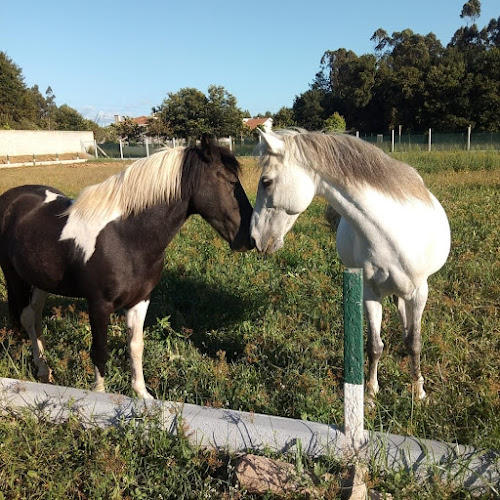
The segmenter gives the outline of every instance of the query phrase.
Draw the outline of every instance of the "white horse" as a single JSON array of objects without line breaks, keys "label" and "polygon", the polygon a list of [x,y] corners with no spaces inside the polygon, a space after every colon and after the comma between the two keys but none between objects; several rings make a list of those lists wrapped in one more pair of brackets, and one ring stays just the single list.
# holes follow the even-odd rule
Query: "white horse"
[{"label": "white horse", "polygon": [[263,168],[251,223],[251,235],[258,251],[272,253],[283,246],[285,236],[301,213],[308,207],[315,195],[323,196],[341,216],[337,234],[337,248],[343,264],[348,267],[362,268],[364,273],[364,303],[368,326],[369,379],[367,383],[370,394],[375,395],[379,390],[377,367],[384,345],[380,336],[383,298],[392,295],[397,296],[398,310],[403,329],[404,343],[411,358],[412,380],[419,400],[426,397],[420,366],[421,338],[421,319],[428,295],[428,277],[440,269],[446,262],[450,247],[450,231],[447,217],[441,205],[425,186],[421,177],[412,167],[388,156],[378,148],[348,135],[285,131],[278,133],[262,133],[260,164]]}]

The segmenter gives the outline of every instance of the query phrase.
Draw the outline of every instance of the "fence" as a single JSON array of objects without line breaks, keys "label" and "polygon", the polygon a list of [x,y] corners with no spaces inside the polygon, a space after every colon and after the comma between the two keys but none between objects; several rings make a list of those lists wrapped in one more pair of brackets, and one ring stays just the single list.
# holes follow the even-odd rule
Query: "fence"
[{"label": "fence", "polygon": [[500,150],[500,132],[482,133],[473,133],[469,131],[465,131],[461,133],[437,133],[429,129],[426,133],[418,134],[400,134],[395,133],[393,138],[392,133],[386,134],[359,134],[359,138],[376,145],[385,151],[405,152],[412,151],[443,151],[476,150]]},{"label": "fence", "polygon": [[[426,133],[418,134],[363,134],[355,133],[358,137],[381,148],[386,152],[439,151],[493,150],[500,151],[500,132],[482,133],[471,133],[467,131],[460,133],[434,133],[430,128]],[[111,158],[131,159],[145,157],[165,147],[185,146],[185,139],[172,139],[160,144],[147,142],[129,143],[110,142],[99,145],[100,153],[104,153]],[[256,148],[259,142],[255,137],[246,137],[241,139],[227,138],[220,139],[221,145],[230,147],[236,156],[256,156]]]}]

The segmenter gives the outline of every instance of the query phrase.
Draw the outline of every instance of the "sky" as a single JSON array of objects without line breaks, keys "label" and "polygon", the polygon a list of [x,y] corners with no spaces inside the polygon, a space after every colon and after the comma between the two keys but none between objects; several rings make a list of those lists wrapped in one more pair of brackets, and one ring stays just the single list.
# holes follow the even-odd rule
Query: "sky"
[{"label": "sky", "polygon": [[[43,95],[48,86],[52,88],[58,106],[66,104],[77,110],[85,117],[106,126],[116,114],[133,117],[150,114],[152,107],[159,106],[168,95],[186,87],[194,87],[206,94],[211,84],[222,86],[237,99],[238,106],[254,115],[268,111],[274,113],[284,106],[291,107],[295,97],[308,89],[320,67],[320,60],[325,51],[345,48],[361,55],[375,52],[370,38],[380,27],[390,34],[407,29],[422,35],[433,32],[445,47],[457,29],[467,24],[459,15],[466,0],[275,0],[255,2],[236,0],[209,1],[187,0],[168,1],[92,0],[77,2],[54,0],[1,0],[0,48],[21,69],[28,87],[37,84]],[[481,28],[500,15],[500,0],[481,0],[482,13],[476,24]]]}]

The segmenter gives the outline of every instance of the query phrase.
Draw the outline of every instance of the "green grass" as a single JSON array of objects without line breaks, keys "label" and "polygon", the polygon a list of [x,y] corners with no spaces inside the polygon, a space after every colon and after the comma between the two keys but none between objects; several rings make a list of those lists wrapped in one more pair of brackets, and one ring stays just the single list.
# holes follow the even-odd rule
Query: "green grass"
[{"label": "green grass", "polygon": [[[164,274],[153,295],[145,335],[145,375],[148,388],[159,398],[293,417],[343,425],[342,372],[343,361],[341,299],[342,267],[335,251],[335,238],[323,219],[325,203],[316,199],[287,236],[285,247],[270,258],[252,252],[235,255],[205,222],[197,217],[190,219],[167,249]],[[375,406],[366,410],[367,428],[473,445],[480,448],[500,449],[500,326],[499,315],[500,279],[500,233],[498,221],[498,194],[500,186],[500,154],[492,153],[408,153],[398,157],[415,165],[447,211],[452,229],[452,250],[446,266],[430,279],[430,295],[423,322],[422,366],[429,398],[424,405],[412,400],[409,367],[394,306],[387,301],[383,323],[384,350],[379,375],[381,390]],[[232,457],[211,456],[219,465],[211,469],[205,462],[206,452],[190,449],[183,440],[159,436],[146,445],[132,429],[84,432],[71,422],[62,430],[44,424],[38,429],[28,417],[18,420],[0,419],[0,447],[0,488],[8,498],[37,498],[76,497],[168,497],[168,487],[186,492],[186,498],[252,498],[232,489]],[[94,371],[90,360],[90,334],[85,302],[51,296],[47,305],[45,325],[49,360],[58,384],[91,389]],[[106,178],[121,167],[113,163],[77,167],[36,167],[1,172],[0,189],[28,182],[48,183],[74,195],[86,184]],[[9,330],[5,291],[0,284],[0,376],[35,380],[30,344],[25,337]],[[110,361],[107,390],[131,395],[126,338],[122,314],[119,310],[109,328]],[[468,498],[465,489],[432,483],[417,496],[412,475],[398,474],[374,478],[374,485],[398,498]],[[253,202],[259,173],[253,160],[245,158],[243,184]],[[108,472],[109,460],[100,458],[101,448],[112,457],[118,446],[120,459],[110,462],[123,469]],[[308,466],[326,471],[338,470],[338,463],[325,461]],[[63,457],[77,450],[74,460],[56,460],[59,447]],[[183,453],[203,465],[187,467]],[[54,460],[62,470],[49,474]],[[332,494],[324,498],[336,498],[338,490],[327,485]],[[97,486],[99,475],[107,477],[102,486]],[[178,466],[169,468],[168,455]],[[48,474],[37,483],[35,474]],[[32,441],[42,444],[33,450]],[[137,493],[130,485],[135,480]],[[30,453],[38,458],[30,462]]]}]

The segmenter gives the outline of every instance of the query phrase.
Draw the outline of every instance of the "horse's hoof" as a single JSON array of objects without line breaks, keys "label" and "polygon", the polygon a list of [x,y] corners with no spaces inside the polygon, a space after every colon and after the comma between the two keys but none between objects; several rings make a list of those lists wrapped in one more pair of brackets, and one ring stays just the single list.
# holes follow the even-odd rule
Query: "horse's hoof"
[{"label": "horse's hoof", "polygon": [[54,384],[55,382],[55,380],[52,374],[52,372],[50,369],[48,373],[46,373],[38,374],[38,379],[43,383],[50,384]]}]

